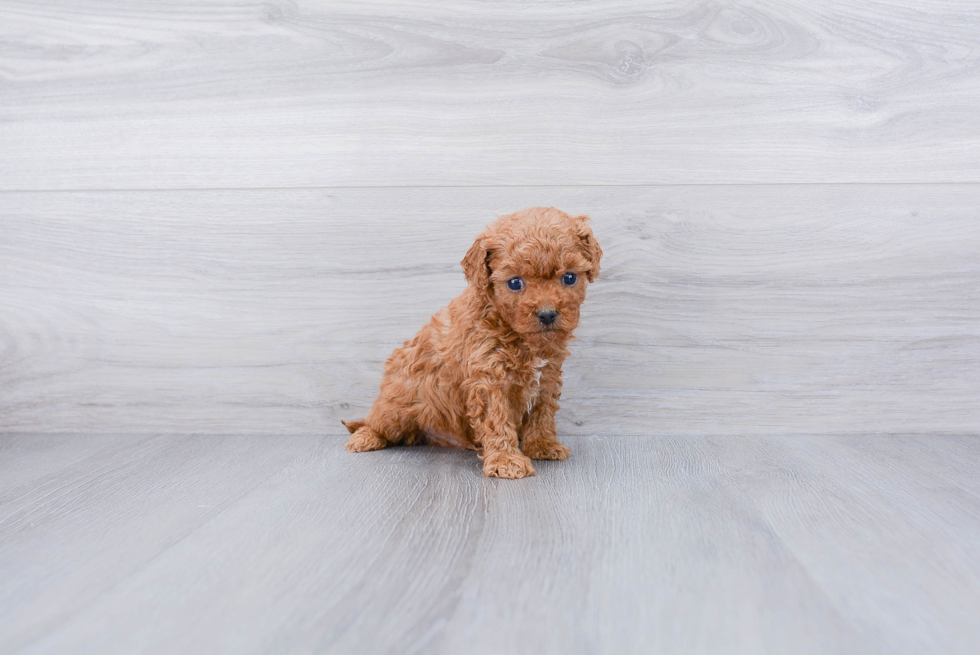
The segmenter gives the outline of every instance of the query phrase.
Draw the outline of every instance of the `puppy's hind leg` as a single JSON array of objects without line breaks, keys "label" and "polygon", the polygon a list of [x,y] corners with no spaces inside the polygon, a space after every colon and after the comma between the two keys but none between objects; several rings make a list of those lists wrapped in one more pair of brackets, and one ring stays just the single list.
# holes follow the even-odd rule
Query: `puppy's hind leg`
[{"label": "puppy's hind leg", "polygon": [[409,407],[379,397],[364,421],[343,422],[351,434],[345,449],[351,452],[363,452],[382,449],[390,445],[415,443],[418,439],[420,431],[413,413]]},{"label": "puppy's hind leg", "polygon": [[351,437],[346,445],[346,449],[350,452],[364,452],[382,449],[388,445],[387,441],[378,433],[366,425],[364,421],[357,421],[347,422],[341,421],[351,433]]}]

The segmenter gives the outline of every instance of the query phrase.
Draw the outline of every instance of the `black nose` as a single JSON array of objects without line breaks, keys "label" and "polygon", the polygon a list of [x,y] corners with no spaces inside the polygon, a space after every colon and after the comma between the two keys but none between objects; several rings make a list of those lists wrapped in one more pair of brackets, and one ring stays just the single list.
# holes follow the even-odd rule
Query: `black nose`
[{"label": "black nose", "polygon": [[546,326],[550,326],[554,323],[558,316],[558,312],[554,310],[549,310],[545,311],[537,312],[537,316],[542,324]]}]

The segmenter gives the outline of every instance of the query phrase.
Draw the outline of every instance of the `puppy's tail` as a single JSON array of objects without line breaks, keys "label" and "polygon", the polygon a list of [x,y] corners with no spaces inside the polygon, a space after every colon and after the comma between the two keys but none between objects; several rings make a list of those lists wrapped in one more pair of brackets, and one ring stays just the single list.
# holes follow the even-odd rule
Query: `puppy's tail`
[{"label": "puppy's tail", "polygon": [[366,425],[365,421],[361,420],[357,421],[351,421],[349,422],[345,421],[341,421],[343,425],[344,425],[352,435],[358,429]]}]

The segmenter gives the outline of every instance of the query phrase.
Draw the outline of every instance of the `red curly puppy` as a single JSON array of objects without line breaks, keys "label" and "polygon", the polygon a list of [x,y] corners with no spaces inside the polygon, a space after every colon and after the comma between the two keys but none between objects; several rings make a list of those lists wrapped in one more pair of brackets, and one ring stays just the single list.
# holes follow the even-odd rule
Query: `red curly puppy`
[{"label": "red curly puppy", "polygon": [[585,298],[587,284],[597,277],[602,250],[591,232],[587,216],[573,217],[554,208],[533,208],[499,218],[480,234],[461,262],[469,287],[390,357],[386,363],[379,396],[363,421],[344,422],[351,433],[347,450],[357,452],[381,449],[391,444],[440,443],[482,449],[483,471],[488,477],[519,478],[535,474],[531,459],[565,460],[570,450],[557,440],[554,416],[560,395],[562,364],[568,353],[566,345],[579,321],[579,307]]}]

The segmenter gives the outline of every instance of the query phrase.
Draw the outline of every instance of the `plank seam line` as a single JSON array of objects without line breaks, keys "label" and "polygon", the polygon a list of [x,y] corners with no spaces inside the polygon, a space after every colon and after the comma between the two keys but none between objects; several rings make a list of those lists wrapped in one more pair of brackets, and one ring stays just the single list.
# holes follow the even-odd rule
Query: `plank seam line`
[{"label": "plank seam line", "polygon": [[966,182],[924,182],[906,181],[904,182],[773,182],[679,183],[607,184],[512,184],[490,185],[340,185],[205,187],[118,188],[0,189],[0,194],[61,193],[112,193],[135,192],[178,192],[235,191],[282,191],[305,190],[335,190],[438,189],[529,189],[535,188],[550,189],[631,188],[710,187],[757,187],[828,186],[980,186],[980,181]]}]

